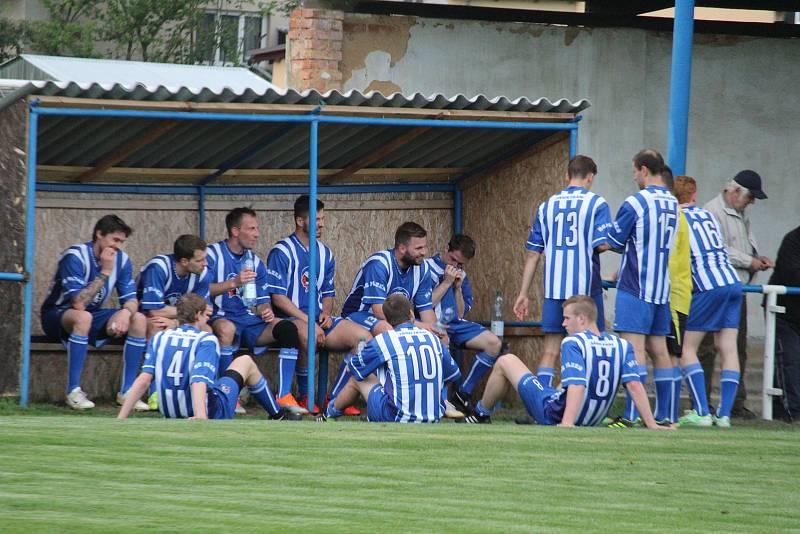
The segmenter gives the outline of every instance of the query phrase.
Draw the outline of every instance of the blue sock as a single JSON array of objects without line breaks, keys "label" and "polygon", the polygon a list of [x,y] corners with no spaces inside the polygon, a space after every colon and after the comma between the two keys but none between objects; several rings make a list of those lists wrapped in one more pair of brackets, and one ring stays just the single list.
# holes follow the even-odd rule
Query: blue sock
[{"label": "blue sock", "polygon": [[[626,403],[622,418],[630,421],[634,421],[640,416],[634,404],[630,393],[626,393]],[[638,365],[637,370],[640,380],[643,386],[645,385],[647,378],[647,365]]]},{"label": "blue sock", "polygon": [[277,414],[280,409],[275,398],[268,385],[266,379],[262,376],[260,380],[254,385],[247,386],[251,393],[262,407],[271,415]]},{"label": "blue sock", "polygon": [[479,352],[476,355],[471,368],[469,372],[459,387],[460,390],[468,394],[471,394],[479,382],[493,366],[497,358],[488,354],[487,352]]},{"label": "blue sock", "polygon": [[142,362],[142,358],[146,344],[146,339],[142,337],[136,337],[128,335],[123,348],[123,355],[124,365],[122,382],[120,392],[124,394],[130,389],[138,374]]},{"label": "blue sock", "polygon": [[441,392],[441,397],[442,401],[450,400],[449,399],[449,393],[448,386],[444,385]]},{"label": "blue sock", "polygon": [[[332,404],[334,400],[345,386],[349,380],[350,377],[352,376],[344,360],[343,360],[341,364],[333,387],[329,396],[329,405]],[[353,356],[349,353],[345,358]]]},{"label": "blue sock", "polygon": [[489,409],[485,408],[481,402],[482,401],[478,401],[475,407],[475,411],[478,415],[483,416],[490,416],[494,411],[494,409]]},{"label": "blue sock", "polygon": [[671,419],[674,423],[678,421],[680,414],[680,399],[682,387],[682,374],[681,369],[678,365],[672,368],[673,373],[672,396],[672,408]]},{"label": "blue sock", "polygon": [[686,379],[688,390],[692,399],[692,405],[698,415],[705,416],[709,414],[708,402],[706,392],[704,373],[701,363],[694,363],[683,368],[683,373]]},{"label": "blue sock", "polygon": [[218,378],[221,377],[231,364],[233,359],[234,346],[222,346],[220,349],[219,367],[217,371]]},{"label": "blue sock", "polygon": [[658,421],[669,420],[672,410],[672,396],[673,374],[672,368],[654,368],[654,380],[656,392],[654,418]]},{"label": "blue sock", "polygon": [[71,334],[68,340],[67,348],[68,360],[68,378],[67,393],[80,386],[80,377],[83,365],[88,349],[88,337],[75,334]]},{"label": "blue sock", "polygon": [[543,367],[539,366],[537,370],[537,378],[541,384],[547,387],[552,387],[555,375],[555,369],[550,367]]},{"label": "blue sock", "polygon": [[308,396],[308,367],[304,366],[296,368],[297,385],[298,397]]},{"label": "blue sock", "polygon": [[343,411],[338,409],[334,406],[334,402],[329,402],[326,411],[326,417],[331,418],[335,418],[339,417],[343,415]]},{"label": "blue sock", "polygon": [[[287,395],[291,392],[292,381],[294,377],[298,355],[298,350],[294,348],[281,348],[279,351],[279,366],[278,370],[279,374],[278,397],[281,398]],[[300,383],[299,376],[298,378],[298,386]]]},{"label": "blue sock", "polygon": [[717,413],[717,417],[730,416],[731,411],[739,385],[741,375],[740,372],[722,369],[721,373],[720,386],[721,390],[720,395],[720,401]]}]

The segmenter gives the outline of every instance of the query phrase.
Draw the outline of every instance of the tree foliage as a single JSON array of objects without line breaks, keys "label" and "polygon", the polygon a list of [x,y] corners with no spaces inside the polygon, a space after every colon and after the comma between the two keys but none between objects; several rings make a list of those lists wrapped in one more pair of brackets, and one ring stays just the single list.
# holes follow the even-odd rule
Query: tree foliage
[{"label": "tree foliage", "polygon": [[20,53],[22,49],[22,41],[23,29],[20,25],[6,18],[0,17],[0,63],[4,62]]},{"label": "tree foliage", "polygon": [[27,21],[23,23],[24,40],[28,48],[40,53],[51,55],[64,55],[86,57],[91,57],[95,55],[94,47],[98,37],[98,31],[95,17],[101,0],[41,0],[50,15],[49,20]]}]

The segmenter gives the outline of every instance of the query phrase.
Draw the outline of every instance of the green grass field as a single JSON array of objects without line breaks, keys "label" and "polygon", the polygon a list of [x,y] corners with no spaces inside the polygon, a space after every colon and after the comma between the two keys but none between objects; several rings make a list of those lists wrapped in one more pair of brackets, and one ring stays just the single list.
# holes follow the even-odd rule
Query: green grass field
[{"label": "green grass field", "polygon": [[114,421],[111,409],[89,416],[51,407],[34,407],[25,413],[6,400],[0,403],[0,532],[83,531],[178,531],[234,528],[250,531],[459,531],[560,531],[762,532],[800,529],[800,431],[790,425],[757,423],[728,429],[687,429],[670,432],[600,429],[559,429],[498,422],[490,426],[469,426],[446,423],[429,426],[372,424],[355,421],[316,422],[269,422],[253,416],[227,422],[169,421],[143,415],[127,421]]}]

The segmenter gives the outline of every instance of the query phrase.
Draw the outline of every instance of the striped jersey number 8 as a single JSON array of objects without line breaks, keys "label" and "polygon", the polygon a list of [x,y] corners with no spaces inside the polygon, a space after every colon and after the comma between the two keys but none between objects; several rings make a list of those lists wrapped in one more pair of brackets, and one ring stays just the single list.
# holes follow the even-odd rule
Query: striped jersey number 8
[{"label": "striped jersey number 8", "polygon": [[675,221],[677,217],[676,213],[664,211],[659,216],[660,237],[661,241],[658,247],[662,250],[668,250],[677,225],[672,221]]},{"label": "striped jersey number 8", "polygon": [[422,374],[422,378],[426,380],[433,380],[436,376],[436,365],[434,360],[435,356],[433,348],[429,345],[422,345],[418,346],[410,345],[407,350],[407,355],[412,361],[414,379],[420,381],[420,369]]},{"label": "striped jersey number 8", "polygon": [[598,375],[595,390],[596,395],[599,397],[604,397],[608,395],[610,388],[610,378],[611,364],[608,360],[600,359],[597,363],[597,371]]},{"label": "striped jersey number 8", "polygon": [[723,244],[721,236],[714,222],[710,220],[706,220],[702,221],[696,221],[692,223],[692,228],[701,239],[706,250],[717,249],[723,248]]},{"label": "striped jersey number 8", "polygon": [[173,358],[167,371],[167,376],[173,379],[173,384],[175,387],[180,386],[183,375],[180,371],[181,371],[183,355],[183,351],[180,350],[175,352]]},{"label": "striped jersey number 8", "polygon": [[[578,215],[576,211],[562,212],[557,213],[554,219],[556,224],[556,246],[559,247],[566,246],[571,247],[577,245],[578,238],[577,233],[577,219]],[[565,226],[567,226],[566,230],[569,234],[565,236]]]}]

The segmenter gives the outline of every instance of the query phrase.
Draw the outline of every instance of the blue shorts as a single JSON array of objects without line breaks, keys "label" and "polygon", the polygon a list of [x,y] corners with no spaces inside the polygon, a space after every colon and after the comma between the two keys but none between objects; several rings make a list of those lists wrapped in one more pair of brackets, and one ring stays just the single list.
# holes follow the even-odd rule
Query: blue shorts
[{"label": "blue shorts", "polygon": [[358,311],[352,313],[346,317],[346,319],[360,325],[372,333],[373,329],[377,323],[381,320],[376,317],[370,312],[366,311]]},{"label": "blue shorts", "polygon": [[367,401],[367,409],[368,421],[373,422],[396,422],[396,410],[391,404],[389,398],[381,384],[377,384],[370,390]]},{"label": "blue shorts", "polygon": [[478,336],[487,331],[487,329],[476,323],[462,319],[459,319],[447,324],[447,333],[450,339],[451,343],[460,348],[464,348],[469,340],[473,339]]},{"label": "blue shorts", "polygon": [[269,325],[263,321],[260,317],[249,314],[247,315],[229,315],[213,317],[209,322],[211,325],[218,320],[223,319],[230,321],[235,325],[236,331],[233,343],[234,350],[244,347],[252,351],[254,355],[259,355],[265,352],[268,347],[264,345],[257,347],[256,342],[263,332]]},{"label": "blue shorts", "polygon": [[665,336],[669,334],[671,330],[672,317],[669,303],[657,304],[646,302],[633,295],[618,289],[615,307],[615,319],[613,327],[616,332],[622,332],[648,335]]},{"label": "blue shorts", "polygon": [[235,379],[228,376],[224,376],[218,379],[212,387],[208,390],[207,414],[209,419],[233,419],[235,415],[235,409],[239,394],[239,386]]},{"label": "blue shorts", "polygon": [[[563,321],[563,303],[565,299],[552,299],[546,298],[543,300],[541,324],[542,323],[542,332],[553,334],[566,334],[566,330],[562,327]],[[597,307],[597,324],[598,328],[601,332],[605,332],[603,293],[591,295]]]},{"label": "blue shorts", "polygon": [[555,389],[542,385],[533,374],[527,373],[522,377],[517,385],[517,390],[529,415],[540,425],[556,425],[560,423],[560,419],[555,417],[549,408],[550,398],[554,395],[558,393]]},{"label": "blue shorts", "polygon": [[[106,330],[106,326],[111,317],[120,309],[112,309],[102,308],[91,312],[92,316],[92,321],[88,337],[88,343],[95,347],[102,347],[111,339]],[[66,346],[70,335],[63,327],[61,323],[62,316],[68,310],[55,308],[46,311],[41,314],[41,320],[42,328],[47,336],[58,339]]]},{"label": "blue shorts", "polygon": [[738,329],[740,322],[740,312],[743,297],[740,284],[734,284],[701,292],[693,293],[690,311],[686,324],[686,330],[704,332],[716,332],[724,328]]}]

